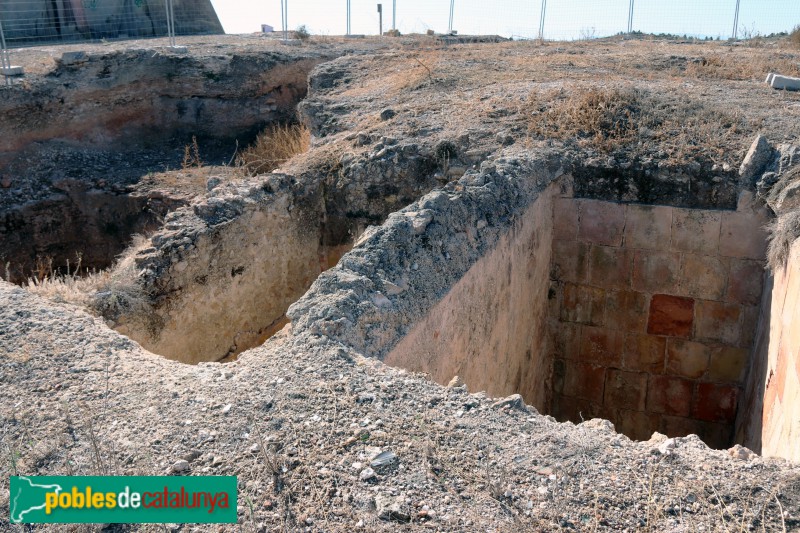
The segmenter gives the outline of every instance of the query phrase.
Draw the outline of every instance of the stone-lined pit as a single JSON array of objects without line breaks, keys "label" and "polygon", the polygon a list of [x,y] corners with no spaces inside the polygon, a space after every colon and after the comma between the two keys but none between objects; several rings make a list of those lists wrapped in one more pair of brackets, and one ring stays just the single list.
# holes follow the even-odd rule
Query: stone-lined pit
[{"label": "stone-lined pit", "polygon": [[574,422],[596,417],[611,420],[619,431],[632,438],[647,440],[655,430],[673,437],[696,433],[714,448],[730,447],[756,329],[763,286],[767,212],[753,201],[753,192],[741,192],[737,210],[692,208],[617,202],[574,197],[573,177],[564,176],[537,195],[494,246],[472,266],[383,359],[388,364],[427,373],[443,385],[458,375],[470,390],[482,390],[494,397],[517,393],[543,413]]}]

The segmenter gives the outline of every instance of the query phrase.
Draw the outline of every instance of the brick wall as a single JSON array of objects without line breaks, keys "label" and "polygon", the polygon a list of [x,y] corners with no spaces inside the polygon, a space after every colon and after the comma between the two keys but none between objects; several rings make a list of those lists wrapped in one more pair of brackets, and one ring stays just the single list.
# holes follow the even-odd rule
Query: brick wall
[{"label": "brick wall", "polygon": [[762,228],[767,215],[752,206],[751,197],[744,193],[735,212],[615,203],[563,196],[554,200],[549,320],[553,363],[552,414],[561,421],[604,417],[614,422],[618,430],[635,439],[648,439],[654,430],[673,436],[696,433],[713,446],[721,447],[729,444],[757,320],[762,287],[766,237]]}]

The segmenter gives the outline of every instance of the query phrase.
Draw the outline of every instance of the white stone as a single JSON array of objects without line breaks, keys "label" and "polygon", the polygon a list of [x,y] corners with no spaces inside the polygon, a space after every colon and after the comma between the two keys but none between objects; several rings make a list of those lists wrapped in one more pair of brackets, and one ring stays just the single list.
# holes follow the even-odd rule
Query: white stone
[{"label": "white stone", "polygon": [[779,75],[775,74],[772,79],[770,85],[773,89],[782,90],[800,91],[800,78]]}]

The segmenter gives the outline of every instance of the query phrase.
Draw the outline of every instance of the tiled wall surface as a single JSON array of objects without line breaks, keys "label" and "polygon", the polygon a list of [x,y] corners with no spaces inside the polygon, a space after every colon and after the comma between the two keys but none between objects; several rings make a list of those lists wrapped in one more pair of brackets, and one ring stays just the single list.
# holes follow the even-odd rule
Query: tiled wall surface
[{"label": "tiled wall surface", "polygon": [[617,203],[564,197],[554,199],[553,240],[549,310],[553,372],[552,414],[558,419],[577,421],[594,417],[605,417],[631,438],[648,439],[654,430],[673,436],[695,433],[716,447],[729,444],[758,315],[758,306],[762,290],[766,237],[762,227],[766,220],[764,213],[752,207],[748,196],[741,199],[738,211],[716,211]]}]

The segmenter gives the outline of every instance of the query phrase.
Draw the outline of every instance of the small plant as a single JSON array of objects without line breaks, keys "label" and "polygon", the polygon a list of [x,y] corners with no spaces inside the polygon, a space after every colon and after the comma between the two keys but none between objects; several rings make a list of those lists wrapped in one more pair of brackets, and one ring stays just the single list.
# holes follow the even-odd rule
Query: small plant
[{"label": "small plant", "polygon": [[304,125],[280,125],[270,127],[259,135],[253,145],[244,150],[238,158],[238,164],[252,175],[267,173],[275,169],[295,155],[307,151],[310,145],[310,131]]},{"label": "small plant", "polygon": [[794,48],[800,48],[800,25],[794,27],[793,31],[789,33],[789,41]]},{"label": "small plant", "polygon": [[295,37],[301,41],[305,41],[309,39],[311,35],[309,31],[305,25],[300,25],[295,31]]},{"label": "small plant", "polygon": [[182,168],[185,170],[191,168],[199,168],[203,166],[199,151],[199,147],[195,136],[193,136],[191,143],[184,146],[184,155],[182,164]]}]

